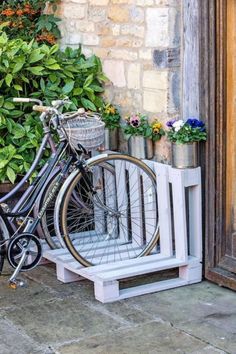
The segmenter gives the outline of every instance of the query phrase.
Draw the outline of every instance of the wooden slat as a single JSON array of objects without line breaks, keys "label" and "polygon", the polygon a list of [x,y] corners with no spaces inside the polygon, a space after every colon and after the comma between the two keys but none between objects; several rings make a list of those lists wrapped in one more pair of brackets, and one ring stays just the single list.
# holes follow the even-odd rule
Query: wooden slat
[{"label": "wooden slat", "polygon": [[173,202],[174,220],[175,242],[175,252],[176,258],[181,260],[186,261],[187,257],[188,248],[187,241],[187,230],[186,207],[185,193],[184,180],[184,170],[172,168],[170,174],[170,180],[173,180],[172,186]]},{"label": "wooden slat", "polygon": [[172,242],[173,238],[172,233],[172,219],[171,214],[170,195],[169,174],[169,170],[168,166],[163,165],[161,166],[155,165],[155,169],[157,185],[158,209],[159,220],[160,228],[160,251],[162,255],[169,256],[173,256],[173,249]]},{"label": "wooden slat", "polygon": [[119,220],[119,238],[124,241],[128,241],[128,227],[129,229],[128,220],[128,202],[127,189],[126,172],[126,168],[125,161],[121,161],[117,160],[116,159],[115,164],[116,185],[117,191],[117,201],[118,209],[122,214]]},{"label": "wooden slat", "polygon": [[131,222],[132,234],[132,242],[141,245],[143,245],[144,241],[143,238],[143,228],[142,205],[142,200],[140,191],[141,189],[140,176],[139,169],[131,164],[127,163],[127,169],[129,173],[129,185],[130,207]]}]

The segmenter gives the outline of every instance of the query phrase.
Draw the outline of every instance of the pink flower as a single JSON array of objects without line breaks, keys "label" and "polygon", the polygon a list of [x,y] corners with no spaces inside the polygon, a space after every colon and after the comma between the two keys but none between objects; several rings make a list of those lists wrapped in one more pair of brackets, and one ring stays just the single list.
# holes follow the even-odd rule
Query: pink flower
[{"label": "pink flower", "polygon": [[131,116],[130,121],[130,125],[136,128],[137,127],[140,125],[140,119],[138,115],[134,115],[136,116]]}]

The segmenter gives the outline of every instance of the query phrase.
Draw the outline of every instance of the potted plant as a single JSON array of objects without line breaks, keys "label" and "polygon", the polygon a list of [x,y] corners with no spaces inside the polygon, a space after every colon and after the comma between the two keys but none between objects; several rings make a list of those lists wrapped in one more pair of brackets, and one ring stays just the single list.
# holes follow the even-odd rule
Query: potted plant
[{"label": "potted plant", "polygon": [[151,126],[152,130],[153,151],[154,159],[155,160],[157,160],[158,153],[157,151],[159,147],[159,145],[158,143],[162,137],[163,136],[165,135],[165,131],[163,128],[163,124],[159,121],[156,119],[152,122]]},{"label": "potted plant", "polygon": [[102,119],[105,124],[105,140],[104,145],[105,149],[113,150],[117,150],[118,148],[118,140],[119,142],[118,133],[118,129],[120,126],[120,115],[118,109],[115,107],[110,103],[104,103],[102,108],[101,109],[101,113]]},{"label": "potted plant", "polygon": [[175,119],[167,122],[167,127],[169,127],[167,134],[168,139],[172,142],[172,166],[176,168],[192,168],[197,167],[198,163],[197,148],[199,141],[206,141],[207,135],[206,130],[204,122],[195,118],[190,118],[185,121]]},{"label": "potted plant", "polygon": [[149,124],[147,116],[139,113],[135,114],[131,114],[125,118],[125,124],[122,128],[124,133],[128,139],[128,150],[131,155],[141,159],[146,158],[152,158],[153,154],[152,133],[153,133],[151,125]]}]

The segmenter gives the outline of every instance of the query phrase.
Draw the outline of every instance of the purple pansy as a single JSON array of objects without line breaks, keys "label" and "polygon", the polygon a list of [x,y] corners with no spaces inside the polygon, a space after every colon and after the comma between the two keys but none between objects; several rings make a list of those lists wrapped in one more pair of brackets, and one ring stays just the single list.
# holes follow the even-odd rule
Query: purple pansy
[{"label": "purple pansy", "polygon": [[177,119],[174,119],[167,121],[166,125],[167,127],[172,128],[174,123],[178,120]]},{"label": "purple pansy", "polygon": [[136,116],[131,116],[130,121],[130,125],[136,128],[137,127],[140,125],[140,120],[139,116],[135,115]]},{"label": "purple pansy", "polygon": [[185,122],[188,124],[193,128],[200,128],[201,131],[205,131],[205,123],[202,121],[195,118],[190,118]]}]

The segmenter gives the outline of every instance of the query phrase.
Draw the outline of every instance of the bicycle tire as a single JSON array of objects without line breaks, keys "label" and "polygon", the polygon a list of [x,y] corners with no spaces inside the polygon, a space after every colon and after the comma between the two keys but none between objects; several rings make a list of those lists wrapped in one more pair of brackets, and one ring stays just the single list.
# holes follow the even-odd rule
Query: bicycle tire
[{"label": "bicycle tire", "polygon": [[1,275],[3,268],[5,258],[6,254],[6,246],[5,244],[1,244],[6,240],[9,239],[9,234],[5,224],[3,220],[0,215],[0,275]]},{"label": "bicycle tire", "polygon": [[[150,253],[157,243],[159,236],[158,214],[156,186],[156,179],[152,170],[142,161],[128,155],[118,154],[111,154],[87,161],[86,169],[96,195],[92,194],[84,177],[79,170],[77,172],[63,191],[61,214],[61,229],[66,246],[74,258],[84,266],[90,266],[144,256]],[[78,209],[76,204],[71,202],[71,195],[76,192],[78,186],[83,192],[82,196],[88,207]]]},{"label": "bicycle tire", "polygon": [[[44,238],[47,243],[51,249],[57,249],[62,247],[62,246],[57,237],[56,234],[55,228],[54,211],[55,202],[57,197],[57,193],[55,196],[49,204],[46,209],[43,215],[40,223],[43,233]],[[59,172],[60,174],[60,169],[50,180],[43,192],[39,202],[39,211],[43,205],[44,205],[56,182]]]}]

